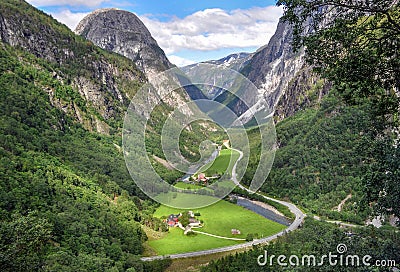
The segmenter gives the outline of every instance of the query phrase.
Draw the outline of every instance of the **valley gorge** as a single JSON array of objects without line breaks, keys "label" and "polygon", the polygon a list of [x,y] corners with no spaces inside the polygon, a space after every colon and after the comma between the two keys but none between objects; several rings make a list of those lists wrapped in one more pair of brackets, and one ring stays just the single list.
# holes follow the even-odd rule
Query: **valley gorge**
[{"label": "valley gorge", "polygon": [[[334,267],[326,263],[317,269],[324,271],[398,271],[400,263],[400,245],[398,211],[399,157],[395,139],[399,102],[392,95],[397,90],[392,83],[398,81],[396,69],[399,34],[389,21],[400,22],[398,2],[387,8],[389,1],[370,1],[372,6],[386,11],[375,15],[349,11],[348,16],[364,14],[350,22],[343,18],[339,27],[348,27],[347,33],[334,24],[328,26],[321,40],[335,45],[320,48],[330,70],[323,70],[310,60],[310,53],[319,52],[317,46],[294,48],[293,40],[299,32],[288,13],[290,6],[303,1],[277,1],[286,7],[273,36],[255,52],[231,54],[220,59],[178,67],[173,64],[145,25],[135,13],[135,7],[101,8],[90,7],[74,31],[24,0],[1,0],[0,8],[0,271],[204,271],[314,271],[316,267],[271,265],[260,266],[257,261],[266,252],[276,255],[322,255],[337,251],[339,245],[346,245],[346,254],[371,255],[371,262],[386,260],[391,267]],[[161,251],[184,247],[189,254],[198,246],[212,244],[214,238],[196,232],[186,236],[180,228],[168,228],[168,218],[184,211],[159,204],[133,180],[126,154],[140,154],[134,163],[138,170],[146,161],[159,176],[149,187],[163,181],[178,192],[189,190],[187,198],[194,203],[199,195],[211,198],[212,181],[225,173],[194,173],[187,183],[180,178],[186,174],[174,168],[179,160],[198,162],[210,145],[218,155],[235,149],[224,127],[205,119],[181,126],[175,161],[170,161],[164,152],[163,139],[173,139],[173,135],[163,135],[164,125],[178,107],[185,120],[209,114],[196,101],[212,102],[232,111],[237,122],[243,124],[249,152],[240,185],[218,203],[224,208],[217,219],[208,219],[213,210],[192,211],[204,226],[199,231],[226,238],[221,244],[253,242],[257,245],[242,250],[180,259],[171,259]],[[247,231],[251,220],[244,212],[238,218],[228,209],[237,196],[269,205],[289,221],[295,220],[300,227],[291,233],[283,231],[269,243],[257,244],[257,240],[263,238],[263,231],[255,228],[268,222],[253,223],[255,230]],[[123,137],[127,132],[139,136],[132,127],[124,126],[128,113],[145,122],[143,155],[135,144],[126,149]],[[272,167],[256,195],[248,191],[258,167],[265,168]],[[252,88],[239,88],[247,85],[218,73],[201,74],[206,70],[232,71],[252,84]],[[260,166],[263,140],[270,144],[269,159]],[[201,78],[221,86],[196,86],[191,83],[191,78]],[[237,176],[231,166],[219,192]],[[332,58],[323,50],[334,50],[341,45],[343,54]],[[254,114],[260,114],[267,122],[260,126],[254,125]],[[160,84],[169,79],[177,88],[173,90]],[[355,48],[349,47],[368,38],[372,41]],[[299,209],[297,217],[287,208],[292,204]],[[274,128],[264,135],[262,129],[272,124]],[[171,198],[179,203],[181,196],[172,194]],[[142,92],[142,100],[134,100],[135,95]],[[379,221],[380,228],[372,226],[371,221]],[[214,115],[225,113],[216,107]],[[294,17],[310,23],[310,18]],[[143,261],[143,257],[155,257],[150,261]],[[165,240],[164,248],[156,244]],[[376,19],[379,30],[373,29]],[[313,34],[308,28],[303,34]]]}]

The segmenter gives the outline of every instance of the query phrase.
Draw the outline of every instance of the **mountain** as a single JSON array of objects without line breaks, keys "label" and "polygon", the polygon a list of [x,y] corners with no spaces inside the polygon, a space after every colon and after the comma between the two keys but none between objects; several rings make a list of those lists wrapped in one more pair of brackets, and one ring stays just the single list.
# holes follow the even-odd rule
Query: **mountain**
[{"label": "mountain", "polygon": [[[208,88],[205,93],[208,97],[226,105],[238,115],[240,120],[244,123],[250,122],[253,113],[274,109],[275,119],[281,120],[292,115],[299,110],[318,103],[321,99],[330,90],[330,85],[319,78],[305,62],[304,55],[304,48],[295,53],[292,47],[293,29],[289,24],[281,20],[278,24],[276,31],[270,40],[268,44],[262,47],[253,54],[247,54],[241,53],[230,55],[219,60],[210,61],[206,62],[224,68],[229,68],[238,71],[248,78],[256,87],[257,91],[245,91],[240,95],[241,100],[235,95],[216,88]],[[193,64],[182,69],[190,75],[192,70],[199,72],[193,68],[197,65]],[[246,105],[243,100],[252,102]],[[229,88],[232,86],[223,86]]]},{"label": "mountain", "polygon": [[[243,53],[233,54],[218,60],[212,60],[203,63],[215,65],[222,70],[227,68],[235,70],[247,77],[255,86],[255,88],[247,88],[233,87],[237,82],[217,78],[214,73],[210,73],[207,68],[201,69],[198,63],[181,68],[185,73],[193,78],[206,78],[210,84],[214,82],[224,82],[220,87],[207,86],[200,88],[208,99],[214,100],[229,107],[238,116],[240,121],[250,124],[254,113],[263,112],[268,115],[273,112],[276,120],[279,121],[294,114],[298,111],[319,104],[321,100],[330,90],[330,84],[323,80],[313,72],[311,67],[306,64],[304,57],[305,53],[304,48],[295,53],[292,46],[293,30],[289,24],[281,20],[278,24],[276,31],[267,44],[252,54]],[[240,88],[240,94],[234,92]],[[227,92],[227,88],[233,92]]]},{"label": "mountain", "polygon": [[205,63],[213,64],[219,66],[229,68],[234,70],[239,71],[245,66],[246,66],[248,62],[252,57],[254,54],[242,52],[240,53],[231,54],[226,57],[222,58],[218,60],[214,60],[206,61]]},{"label": "mountain", "polygon": [[[178,85],[185,86],[188,82],[187,78],[179,74],[178,68],[176,71],[162,73],[174,67],[168,60],[164,52],[159,46],[146,27],[136,15],[130,12],[113,8],[96,10],[85,17],[78,25],[75,32],[100,47],[110,52],[114,52],[124,56],[134,61],[136,65],[146,76],[149,82],[159,87],[157,90],[159,95],[164,98],[164,102],[173,107],[185,107],[185,104],[192,99],[200,99],[205,98],[201,91],[192,86],[185,87],[185,91],[180,90],[172,92],[169,96],[162,95],[168,91],[158,84],[160,81],[172,79]],[[189,114],[194,114],[197,110],[186,106],[185,111]]]},{"label": "mountain", "polygon": [[[128,60],[101,50],[92,44],[74,34],[65,27],[39,11],[32,12],[32,8],[26,8],[26,4],[22,1],[5,1],[3,5],[0,21],[1,42],[29,53],[38,58],[47,62],[49,66],[39,70],[49,71],[47,76],[55,83],[51,85],[43,85],[39,82],[35,83],[49,95],[50,103],[83,125],[86,129],[99,132],[107,135],[113,127],[112,123],[121,120],[121,116],[139,85],[145,82],[145,76]],[[11,7],[11,3],[15,4],[15,7]]]},{"label": "mountain", "polygon": [[151,35],[149,31],[139,18],[133,13],[127,11],[111,8],[113,9],[102,9],[94,11],[81,20],[76,29],[76,33],[91,41],[98,46],[108,51],[115,52],[124,56],[134,61],[139,69],[146,74],[155,74],[173,67],[162,50],[158,45],[156,41]]},{"label": "mountain", "polygon": [[320,103],[322,98],[329,92],[331,85],[312,71],[312,67],[305,63],[305,52],[303,48],[295,52],[292,46],[293,36],[293,31],[292,26],[288,23],[281,20],[278,24],[276,31],[267,45],[257,51],[246,67],[241,70],[256,86],[258,90],[256,97],[263,103],[267,103],[274,108],[275,120],[281,120],[291,116],[298,111]]},{"label": "mountain", "polygon": [[251,111],[256,112],[263,109],[266,104],[268,108],[275,108],[280,98],[287,88],[289,82],[294,79],[296,75],[304,65],[304,50],[295,53],[291,45],[293,32],[292,27],[283,21],[279,21],[276,31],[266,46],[257,51],[244,68],[240,72],[247,76],[250,81],[254,83],[258,90],[257,93],[248,93],[247,96],[254,96],[254,100],[258,102],[250,109],[241,116],[241,120],[245,122],[250,120],[251,116]]},{"label": "mountain", "polygon": [[[251,58],[253,54],[245,53],[236,53],[220,59],[218,60],[212,60],[201,63],[194,64],[183,67],[182,66],[181,70],[192,79],[200,78],[204,82],[208,82],[211,84],[208,86],[203,86],[199,87],[205,96],[205,98],[213,100],[220,95],[224,93],[224,89],[230,89],[235,81],[228,80],[225,78],[223,73],[218,73],[220,74],[218,78],[216,78],[216,74],[211,72],[207,67],[202,65],[206,64],[214,65],[217,70],[222,71],[227,69],[231,69],[237,71],[241,70],[248,62]],[[213,86],[218,82],[221,86],[217,87]]]},{"label": "mountain", "polygon": [[[222,69],[227,68],[241,72],[257,87],[258,91],[247,91],[241,97],[250,102],[251,111],[255,112],[276,107],[276,115],[279,120],[291,115],[296,111],[312,103],[306,92],[312,84],[318,80],[304,64],[304,50],[294,54],[291,44],[292,38],[292,27],[280,20],[276,31],[269,43],[253,54],[243,53],[232,54],[219,60],[212,60],[204,63],[213,64]],[[153,77],[172,67],[164,53],[145,26],[136,15],[130,12],[116,9],[102,9],[94,12],[85,17],[76,28],[76,32],[105,50],[123,55],[134,61],[152,83]],[[187,102],[190,98],[194,100],[201,99],[212,99],[227,105],[245,122],[250,121],[251,117],[248,105],[230,93],[225,93],[223,88],[230,89],[235,81],[229,81],[222,88],[206,87],[198,88],[191,86],[185,88],[189,98],[183,93],[168,102],[173,107]],[[207,79],[204,75],[204,69],[199,69],[197,63],[181,69],[191,78],[200,77],[211,82],[215,82],[215,75],[210,74]],[[190,81],[181,74],[176,80],[186,85]],[[319,97],[327,92],[327,88],[321,91]]]},{"label": "mountain", "polygon": [[[0,200],[0,271],[96,271],[105,270],[124,271],[131,268],[137,271],[151,271],[150,264],[143,264],[138,260],[143,251],[143,242],[148,238],[142,228],[144,225],[155,230],[162,230],[163,222],[151,216],[155,205],[138,188],[127,171],[121,146],[121,137],[124,115],[132,98],[147,81],[146,77],[133,61],[120,55],[103,50],[84,38],[70,31],[66,26],[21,0],[2,0],[0,4]],[[162,156],[160,141],[162,125],[171,109],[167,103],[162,102],[152,113],[147,128],[149,132],[146,141],[148,152],[158,158]],[[190,129],[182,132],[182,152],[195,158],[197,149],[204,136],[194,123]],[[157,171],[166,181],[175,180],[181,173],[168,170],[150,157]],[[148,105],[144,103],[135,107],[134,113],[140,116],[148,113]],[[152,100],[160,99],[156,93],[150,93],[145,99]]]},{"label": "mountain", "polygon": [[126,169],[120,147],[122,117],[131,97],[144,81],[144,77],[133,62],[121,56],[104,51],[71,32],[68,28],[23,1],[15,0],[0,1],[0,157],[0,218],[0,271],[65,271],[110,269],[124,266],[131,267],[143,250],[142,241],[147,239],[141,227],[143,212],[148,208],[141,206],[145,197],[133,183]]}]

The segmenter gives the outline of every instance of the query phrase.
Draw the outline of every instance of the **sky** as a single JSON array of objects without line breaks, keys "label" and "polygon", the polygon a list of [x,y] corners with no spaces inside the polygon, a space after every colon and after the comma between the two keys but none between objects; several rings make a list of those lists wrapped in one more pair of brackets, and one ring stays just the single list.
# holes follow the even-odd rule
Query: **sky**
[{"label": "sky", "polygon": [[172,63],[181,66],[208,60],[220,59],[232,53],[245,52],[254,52],[259,48],[267,44],[270,38],[274,33],[279,19],[283,12],[282,8],[275,6],[275,0],[157,0],[124,0],[120,1],[112,0],[26,0],[31,4],[49,14],[59,21],[67,25],[70,29],[74,30],[79,21],[92,11],[101,8],[108,8],[112,7],[130,11],[136,14],[144,23]]}]

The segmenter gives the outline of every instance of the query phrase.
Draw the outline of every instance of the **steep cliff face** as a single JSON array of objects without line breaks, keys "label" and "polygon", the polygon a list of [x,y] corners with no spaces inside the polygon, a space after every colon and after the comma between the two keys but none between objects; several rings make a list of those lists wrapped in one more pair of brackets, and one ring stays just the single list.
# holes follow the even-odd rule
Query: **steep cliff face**
[{"label": "steep cliff face", "polygon": [[146,27],[135,14],[130,12],[116,9],[100,9],[86,16],[78,25],[75,32],[100,47],[108,51],[117,53],[126,57],[134,61],[136,65],[146,76],[149,82],[158,87],[157,90],[159,96],[163,97],[163,101],[174,108],[179,107],[188,115],[192,115],[196,110],[185,105],[191,99],[195,100],[206,97],[198,89],[192,86],[185,87],[185,91],[179,90],[172,92],[167,96],[162,95],[167,92],[159,82],[171,80],[175,81],[176,85],[185,85],[188,81],[182,74],[182,77],[172,75],[172,73],[165,74],[163,72],[174,67],[169,61],[163,51],[159,46]]},{"label": "steep cliff face", "polygon": [[275,120],[278,122],[286,118],[294,115],[297,111],[312,107],[318,107],[323,97],[328,94],[331,87],[331,84],[313,73],[311,67],[305,65],[288,83],[279,99],[279,100],[275,107],[274,116]]},{"label": "steep cliff face", "polygon": [[[253,100],[257,101],[251,109],[254,113],[267,108],[274,108],[282,95],[286,90],[289,82],[291,81],[304,65],[304,50],[294,53],[291,45],[293,32],[291,26],[281,20],[278,24],[276,32],[271,38],[268,45],[258,51],[241,71],[245,75],[255,84],[258,90],[257,93],[247,93],[246,96],[254,96]],[[240,117],[243,122],[250,120],[250,109]]]},{"label": "steep cliff face", "polygon": [[151,75],[168,69],[173,67],[165,55],[163,51],[159,46],[146,27],[136,15],[130,12],[116,9],[102,9],[94,12],[85,17],[78,25],[75,31],[78,34],[91,41],[98,46],[106,50],[120,54],[132,60],[136,63],[137,67],[148,75]]},{"label": "steep cliff face", "polygon": [[[317,104],[319,99],[328,92],[330,86],[318,80],[320,79],[312,73],[312,69],[305,63],[305,53],[304,48],[295,53],[292,47],[293,31],[292,27],[286,22],[280,21],[274,34],[267,45],[259,49],[256,53],[234,60],[232,68],[229,64],[230,55],[220,61],[213,61],[219,65],[226,65],[230,68],[237,69],[249,79],[257,87],[257,93],[253,90],[242,93],[241,97],[246,101],[251,101],[246,105],[242,100],[232,97],[232,95],[222,91],[217,92],[213,90],[207,94],[211,98],[225,104],[235,112],[243,123],[250,121],[253,113],[264,111],[275,112],[276,120],[281,120],[284,118],[292,115],[297,111],[311,105]],[[319,93],[316,96],[317,88]]]},{"label": "steep cliff face", "polygon": [[[43,84],[39,80],[35,83],[48,93],[51,104],[60,109],[74,118],[78,122],[82,123],[85,128],[103,133],[108,133],[112,123],[121,118],[123,112],[139,85],[146,81],[143,74],[135,68],[135,64],[124,58],[110,54],[98,48],[91,43],[76,35],[63,25],[58,23],[49,16],[37,10],[22,1],[4,1],[0,14],[0,35],[2,43],[32,54],[38,59],[33,67],[42,73],[44,77],[52,77],[53,85]],[[24,60],[27,64],[32,65],[29,60]]]}]

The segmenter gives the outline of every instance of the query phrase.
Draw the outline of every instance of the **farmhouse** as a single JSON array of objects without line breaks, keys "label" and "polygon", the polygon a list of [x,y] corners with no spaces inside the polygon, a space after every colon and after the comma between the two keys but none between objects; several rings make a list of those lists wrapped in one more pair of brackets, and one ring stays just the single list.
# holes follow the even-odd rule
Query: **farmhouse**
[{"label": "farmhouse", "polygon": [[200,173],[198,176],[197,180],[200,182],[206,183],[208,182],[208,178],[206,177],[204,173]]},{"label": "farmhouse", "polygon": [[169,215],[169,216],[166,221],[167,221],[167,225],[170,227],[175,227],[179,221],[179,216],[180,218],[181,214],[178,215],[173,214]]},{"label": "farmhouse", "polygon": [[189,219],[189,225],[190,227],[194,227],[196,228],[201,227],[201,222],[195,218],[191,217]]},{"label": "farmhouse", "polygon": [[241,234],[240,230],[236,229],[231,229],[232,236],[233,235],[240,235]]}]

